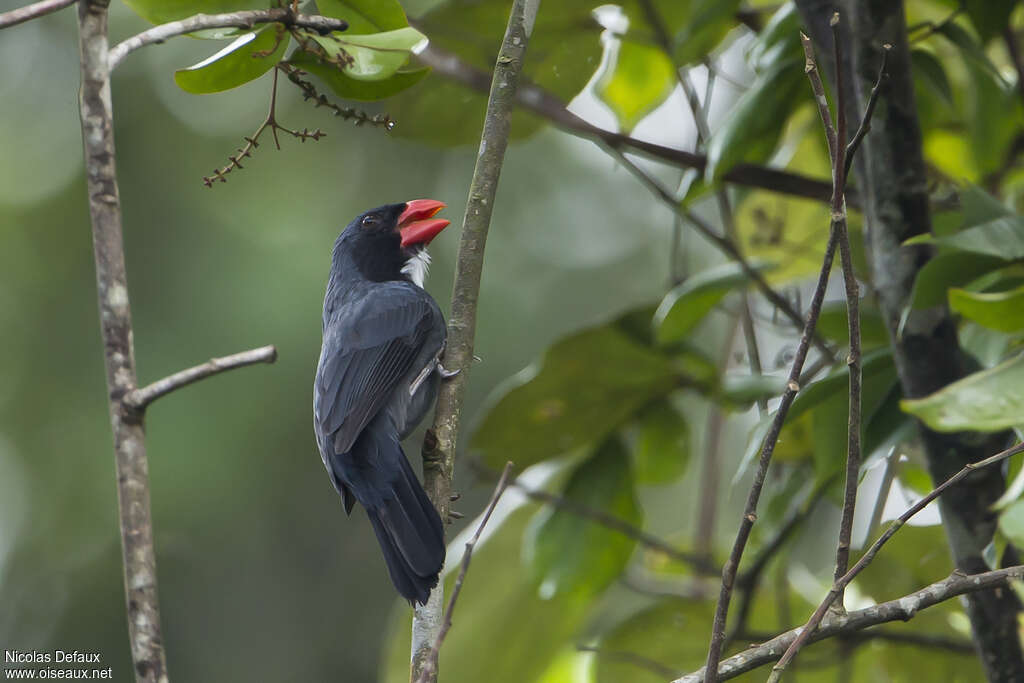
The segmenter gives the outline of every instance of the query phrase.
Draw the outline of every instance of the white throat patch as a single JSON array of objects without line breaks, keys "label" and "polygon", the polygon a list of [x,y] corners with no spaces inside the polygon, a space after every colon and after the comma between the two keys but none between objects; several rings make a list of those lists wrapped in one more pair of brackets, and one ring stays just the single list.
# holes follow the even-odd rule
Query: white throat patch
[{"label": "white throat patch", "polygon": [[431,260],[426,248],[423,248],[413,256],[409,258],[401,269],[402,273],[408,276],[415,285],[422,288],[428,273]]}]

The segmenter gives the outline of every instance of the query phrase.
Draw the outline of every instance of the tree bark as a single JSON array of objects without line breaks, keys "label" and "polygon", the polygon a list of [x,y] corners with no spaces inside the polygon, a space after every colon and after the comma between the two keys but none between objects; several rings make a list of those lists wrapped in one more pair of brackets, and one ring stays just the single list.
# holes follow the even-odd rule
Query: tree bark
[{"label": "tree bark", "polygon": [[168,681],[160,624],[144,430],[142,413],[128,405],[124,397],[137,386],[122,234],[122,219],[116,173],[108,57],[107,14],[109,0],[81,0],[79,7],[81,77],[80,108],[99,304],[109,404],[114,443],[129,634],[136,682],[164,683]]},{"label": "tree bark", "polygon": [[[852,90],[846,101],[855,103],[856,112],[864,109],[882,57],[883,43],[891,44],[887,80],[857,165],[867,226],[866,248],[872,273],[872,286],[887,325],[903,394],[910,398],[928,395],[976,370],[976,364],[960,349],[954,320],[945,306],[913,311],[903,319],[917,274],[933,254],[929,246],[901,246],[906,239],[932,231],[921,133],[914,95],[903,3],[889,0],[844,0],[844,14],[850,37],[849,63],[841,65]],[[939,499],[943,522],[956,568],[971,574],[988,570],[981,553],[993,538],[997,517],[990,507],[1005,489],[1005,478],[999,467],[974,473]],[[1001,586],[967,595],[966,606],[979,656],[990,681],[1024,680],[1024,662],[1016,622],[1022,606],[1014,594]],[[1010,434],[940,434],[918,423],[932,480],[942,482],[967,464],[1007,446]],[[821,27],[833,8],[821,9],[819,0],[804,0],[798,3],[823,55],[830,54],[831,34]],[[1017,554],[1011,547],[1005,561],[1015,563]]]}]

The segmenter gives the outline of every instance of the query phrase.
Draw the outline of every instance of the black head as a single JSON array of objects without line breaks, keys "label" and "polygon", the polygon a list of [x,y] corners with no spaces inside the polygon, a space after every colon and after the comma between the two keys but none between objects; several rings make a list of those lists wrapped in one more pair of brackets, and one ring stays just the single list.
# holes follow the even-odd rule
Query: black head
[{"label": "black head", "polygon": [[444,203],[433,200],[414,200],[409,202],[386,205],[372,209],[355,218],[340,235],[334,246],[334,267],[344,269],[354,266],[362,277],[374,281],[380,281],[404,279],[402,268],[409,259],[425,247],[450,221],[431,218],[444,207]]}]

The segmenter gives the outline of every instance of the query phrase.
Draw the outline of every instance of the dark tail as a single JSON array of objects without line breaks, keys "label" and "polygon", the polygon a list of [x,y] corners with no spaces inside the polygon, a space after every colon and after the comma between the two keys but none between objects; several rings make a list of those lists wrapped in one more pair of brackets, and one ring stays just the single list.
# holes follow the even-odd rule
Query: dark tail
[{"label": "dark tail", "polygon": [[399,593],[413,604],[426,602],[430,591],[436,585],[445,557],[444,531],[441,520],[414,473],[390,424],[376,420],[363,430],[350,452],[331,459],[335,473],[365,508],[382,550],[392,581]]}]

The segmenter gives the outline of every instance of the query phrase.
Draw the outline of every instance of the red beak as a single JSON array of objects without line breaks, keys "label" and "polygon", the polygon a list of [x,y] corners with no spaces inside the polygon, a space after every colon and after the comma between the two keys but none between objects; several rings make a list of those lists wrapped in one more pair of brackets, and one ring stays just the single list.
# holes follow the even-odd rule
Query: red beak
[{"label": "red beak", "polygon": [[411,200],[406,203],[406,208],[398,219],[398,227],[401,237],[401,246],[405,247],[417,244],[427,244],[446,227],[451,223],[447,220],[431,218],[447,205],[442,202],[428,199]]}]

